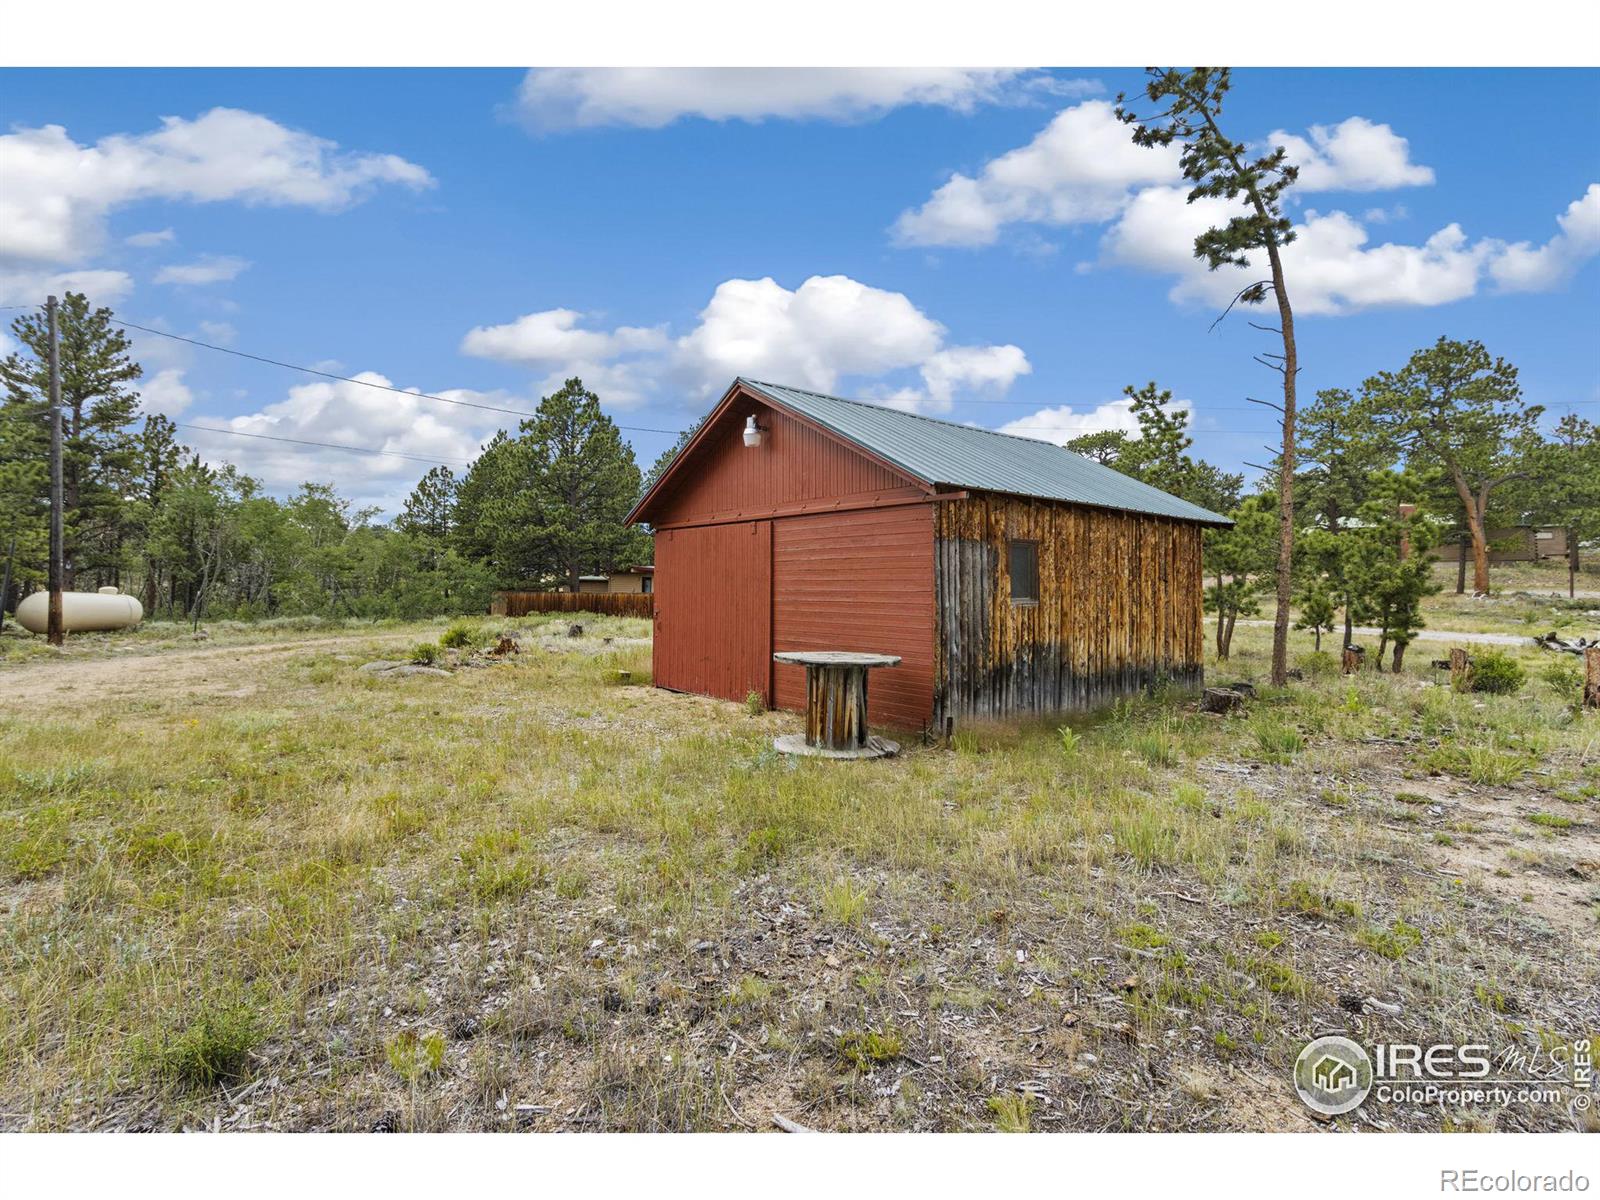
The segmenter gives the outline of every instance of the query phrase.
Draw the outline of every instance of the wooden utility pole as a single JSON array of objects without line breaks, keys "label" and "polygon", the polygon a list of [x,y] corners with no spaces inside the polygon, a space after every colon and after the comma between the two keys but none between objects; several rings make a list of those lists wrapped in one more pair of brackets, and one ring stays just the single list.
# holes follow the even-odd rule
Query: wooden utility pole
[{"label": "wooden utility pole", "polygon": [[50,425],[50,500],[47,639],[51,645],[61,646],[64,640],[62,604],[63,558],[63,483],[58,314],[56,296],[47,296],[48,350]]}]

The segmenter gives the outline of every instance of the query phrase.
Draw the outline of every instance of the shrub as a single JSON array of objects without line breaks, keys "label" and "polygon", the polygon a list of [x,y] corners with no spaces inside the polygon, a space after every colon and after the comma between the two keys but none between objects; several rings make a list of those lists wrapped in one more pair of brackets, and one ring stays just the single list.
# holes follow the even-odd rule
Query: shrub
[{"label": "shrub", "polygon": [[765,696],[759,691],[752,689],[747,694],[745,701],[745,707],[748,714],[753,717],[761,716],[766,710]]},{"label": "shrub", "polygon": [[987,1104],[995,1119],[995,1129],[1002,1133],[1027,1133],[1030,1129],[1030,1116],[1032,1108],[1032,1097],[1026,1093],[1008,1093],[988,1098]]},{"label": "shrub", "polygon": [[413,1084],[424,1076],[437,1073],[442,1067],[445,1049],[444,1038],[439,1032],[431,1032],[421,1037],[413,1030],[403,1030],[385,1043],[385,1051],[390,1067],[403,1079]]},{"label": "shrub", "polygon": [[1181,751],[1176,740],[1168,734],[1158,731],[1152,731],[1135,735],[1130,742],[1131,749],[1151,767],[1175,767],[1182,759]]},{"label": "shrub", "polygon": [[891,1061],[901,1056],[903,1052],[903,1040],[896,1027],[890,1026],[881,1031],[847,1031],[838,1038],[837,1046],[840,1057],[847,1063],[860,1070],[867,1070],[876,1064]]},{"label": "shrub", "polygon": [[447,648],[464,649],[475,645],[478,639],[478,632],[464,621],[456,621],[451,624],[439,639],[439,646]]},{"label": "shrub", "polygon": [[1370,926],[1357,933],[1356,940],[1359,944],[1382,957],[1392,960],[1398,960],[1422,944],[1423,938],[1420,929],[1397,919],[1388,930]]},{"label": "shrub", "polygon": [[848,879],[842,878],[822,889],[822,907],[825,914],[830,920],[838,924],[852,926],[859,924],[866,912],[870,894],[866,888],[856,886]]},{"label": "shrub", "polygon": [[1559,830],[1568,830],[1576,823],[1571,819],[1561,815],[1542,812],[1537,812],[1529,815],[1525,818],[1533,824],[1548,828]]},{"label": "shrub", "polygon": [[186,1088],[205,1089],[240,1078],[248,1065],[250,1053],[264,1036],[262,1024],[254,1010],[244,1003],[227,1003],[198,1012],[180,1028],[170,1032],[159,1045],[145,1048],[144,1055],[158,1074]]},{"label": "shrub", "polygon": [[1078,733],[1070,726],[1064,725],[1057,730],[1061,749],[1065,756],[1074,757],[1080,748],[1082,739]]},{"label": "shrub", "polygon": [[1561,655],[1543,665],[1541,672],[1542,679],[1555,691],[1564,697],[1575,699],[1578,695],[1583,682],[1584,672],[1575,656]]},{"label": "shrub", "polygon": [[440,648],[438,644],[431,642],[423,642],[417,644],[412,650],[410,656],[410,662],[419,665],[432,665],[437,661],[440,655]]},{"label": "shrub", "polygon": [[1307,676],[1314,678],[1326,677],[1335,674],[1339,668],[1339,664],[1333,655],[1325,651],[1316,651],[1303,657],[1300,661],[1301,668]]},{"label": "shrub", "polygon": [[1285,763],[1304,747],[1304,741],[1298,730],[1291,726],[1264,721],[1257,724],[1253,731],[1258,748],[1263,758],[1270,762]]},{"label": "shrub", "polygon": [[1526,670],[1517,659],[1506,653],[1495,650],[1485,650],[1472,659],[1470,689],[1475,692],[1495,694],[1513,694],[1521,689],[1526,679]]}]

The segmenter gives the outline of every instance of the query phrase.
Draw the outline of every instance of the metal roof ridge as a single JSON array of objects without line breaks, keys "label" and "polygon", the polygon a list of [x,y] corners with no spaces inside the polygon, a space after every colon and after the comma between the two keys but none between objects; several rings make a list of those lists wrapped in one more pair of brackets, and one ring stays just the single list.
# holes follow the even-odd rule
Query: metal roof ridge
[{"label": "metal roof ridge", "polygon": [[[991,429],[978,425],[965,424],[924,415],[866,401],[852,399],[771,382],[757,380],[740,376],[738,381],[762,388],[775,388],[834,402],[869,408],[969,432],[974,432],[1047,446],[1073,454],[1077,454],[1063,445],[1043,439]],[[1093,462],[1081,455],[1076,455],[1086,461]]]}]

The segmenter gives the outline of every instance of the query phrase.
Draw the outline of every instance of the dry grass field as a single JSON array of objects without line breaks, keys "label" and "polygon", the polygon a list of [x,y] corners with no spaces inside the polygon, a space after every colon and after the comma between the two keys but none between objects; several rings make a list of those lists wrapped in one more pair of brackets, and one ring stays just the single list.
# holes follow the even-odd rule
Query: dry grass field
[{"label": "dry grass field", "polygon": [[[513,631],[522,652],[492,666],[466,649],[443,656],[449,674],[396,678],[358,669],[439,636],[446,626],[219,628],[202,644],[171,628],[80,640],[61,656],[7,634],[0,657],[0,1129],[559,1130],[770,1130],[775,1117],[831,1130],[1315,1129],[1288,1081],[1293,1056],[1313,1034],[1351,1029],[1367,1040],[1484,1040],[1546,1060],[1600,1027],[1600,718],[1578,714],[1567,662],[1521,650],[1530,678],[1516,695],[1456,694],[1414,647],[1406,675],[1338,676],[1295,635],[1305,679],[1226,718],[1198,714],[1190,696],[1158,695],[1070,721],[961,728],[951,746],[911,744],[898,759],[869,763],[791,762],[769,750],[796,717],[651,689],[646,622],[589,618],[582,638],[565,637],[565,618],[472,621],[475,639]],[[1520,1109],[1368,1106],[1330,1128],[1547,1129],[1595,1126],[1564,1102]],[[1213,681],[1264,677],[1267,630],[1247,629]]]}]

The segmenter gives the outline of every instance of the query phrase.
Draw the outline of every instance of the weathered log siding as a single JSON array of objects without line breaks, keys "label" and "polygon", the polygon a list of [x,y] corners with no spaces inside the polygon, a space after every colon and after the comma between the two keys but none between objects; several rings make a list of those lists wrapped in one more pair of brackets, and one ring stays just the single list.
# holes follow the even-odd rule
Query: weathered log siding
[{"label": "weathered log siding", "polygon": [[[1184,686],[1200,686],[1203,665],[1201,527],[1185,522],[1066,504],[983,494],[935,505],[935,583],[938,618],[935,716],[990,716],[1091,707],[1167,679]],[[1040,597],[1036,605],[1012,603],[1006,544],[1011,538],[1037,541]]]}]

